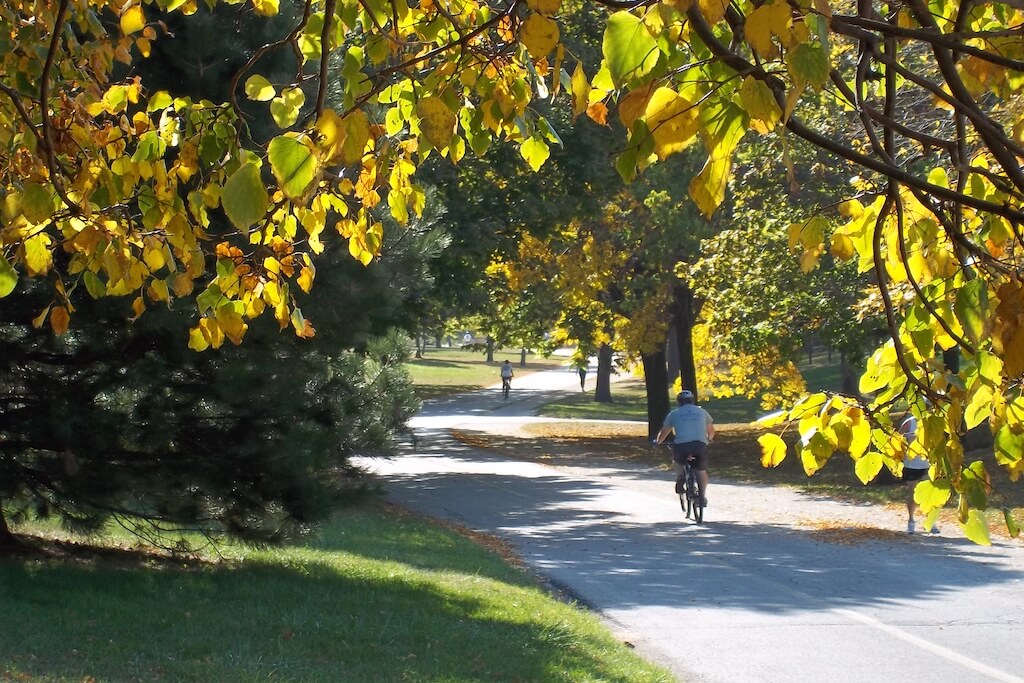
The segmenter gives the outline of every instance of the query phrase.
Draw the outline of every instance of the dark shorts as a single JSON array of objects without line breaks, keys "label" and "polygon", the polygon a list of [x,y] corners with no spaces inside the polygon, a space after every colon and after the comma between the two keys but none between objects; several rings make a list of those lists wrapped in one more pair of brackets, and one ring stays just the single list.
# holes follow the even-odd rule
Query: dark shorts
[{"label": "dark shorts", "polygon": [[903,467],[902,482],[907,483],[915,482],[924,479],[928,473],[928,468],[917,468]]},{"label": "dark shorts", "polygon": [[700,441],[689,441],[691,442],[675,443],[672,445],[673,459],[681,464],[690,456],[694,456],[693,468],[701,471],[706,470],[707,459],[708,455],[708,445]]}]

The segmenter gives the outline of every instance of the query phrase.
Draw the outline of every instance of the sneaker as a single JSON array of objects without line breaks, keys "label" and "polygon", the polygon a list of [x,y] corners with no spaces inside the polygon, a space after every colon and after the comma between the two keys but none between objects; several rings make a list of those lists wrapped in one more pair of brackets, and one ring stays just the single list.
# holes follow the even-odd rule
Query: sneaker
[{"label": "sneaker", "polygon": [[683,477],[678,477],[675,483],[675,491],[677,494],[681,494],[685,492],[685,481]]},{"label": "sneaker", "polygon": [[933,525],[930,530],[931,535],[932,534],[938,534],[940,533],[940,529],[937,525]]},{"label": "sneaker", "polygon": [[907,533],[910,534],[914,534],[916,525],[915,526],[915,521],[911,520],[909,520],[907,526]]}]

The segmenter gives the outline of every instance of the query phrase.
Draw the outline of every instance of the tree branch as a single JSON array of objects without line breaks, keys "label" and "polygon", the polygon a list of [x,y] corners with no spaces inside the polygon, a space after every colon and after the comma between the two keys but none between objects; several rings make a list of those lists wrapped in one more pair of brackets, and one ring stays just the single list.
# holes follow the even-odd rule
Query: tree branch
[{"label": "tree branch", "polygon": [[57,164],[56,153],[52,138],[52,123],[49,110],[50,86],[50,75],[56,60],[60,40],[69,5],[69,0],[61,0],[54,22],[51,39],[41,75],[40,92],[41,133],[46,162],[50,175],[50,180],[55,190],[69,210],[74,215],[80,215],[81,209],[76,203],[71,200],[59,178],[61,173]]}]

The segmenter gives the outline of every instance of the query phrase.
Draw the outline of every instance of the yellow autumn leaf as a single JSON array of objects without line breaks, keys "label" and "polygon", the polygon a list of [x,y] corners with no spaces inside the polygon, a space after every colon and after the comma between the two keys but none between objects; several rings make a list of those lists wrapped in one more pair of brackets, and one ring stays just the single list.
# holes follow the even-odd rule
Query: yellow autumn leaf
[{"label": "yellow autumn leaf", "polygon": [[671,88],[661,87],[656,90],[647,104],[644,116],[655,143],[655,152],[661,160],[688,147],[694,140],[699,128],[697,108]]},{"label": "yellow autumn leaf", "polygon": [[448,146],[455,131],[457,116],[440,97],[433,96],[420,99],[417,103],[416,113],[420,120],[420,127],[426,140],[434,147],[439,150]]},{"label": "yellow autumn leaf", "polygon": [[631,91],[619,101],[618,108],[619,117],[627,131],[632,129],[633,125],[637,118],[643,115],[647,107],[652,95],[654,84],[649,82],[642,87]]},{"label": "yellow autumn leaf", "polygon": [[370,140],[370,127],[366,114],[361,110],[355,110],[344,117],[345,132],[340,159],[341,163],[348,165],[354,164],[361,161]]},{"label": "yellow autumn leaf", "polygon": [[772,3],[763,5],[750,12],[744,24],[744,34],[750,44],[762,58],[771,58],[775,52],[775,47],[771,40],[772,35],[779,36],[785,35],[788,30],[791,10],[788,4],[783,1],[778,0]]},{"label": "yellow autumn leaf", "polygon": [[764,468],[779,466],[785,458],[787,453],[787,448],[785,442],[778,436],[767,432],[758,438],[758,442],[761,447],[762,452],[761,463]]},{"label": "yellow autumn leaf", "polygon": [[555,47],[559,42],[560,33],[558,24],[553,20],[538,13],[532,13],[522,24],[519,39],[532,57],[536,60],[546,57]]},{"label": "yellow autumn leaf", "polygon": [[181,272],[175,275],[171,281],[171,288],[175,295],[179,297],[185,297],[192,293],[194,289],[194,282],[193,278],[189,273]]},{"label": "yellow autumn leaf", "polygon": [[226,304],[217,308],[215,315],[218,326],[225,336],[235,345],[239,345],[247,329],[247,325],[238,311],[235,311],[235,304]]},{"label": "yellow autumn leaf", "polygon": [[528,7],[535,12],[545,15],[551,16],[557,13],[561,4],[561,0],[527,0]]},{"label": "yellow autumn leaf", "polygon": [[574,121],[580,114],[587,112],[589,105],[589,98],[591,87],[588,79],[582,67],[582,63],[578,61],[571,78],[571,86],[573,106],[573,117]]},{"label": "yellow autumn leaf", "polygon": [[253,0],[253,6],[257,14],[263,16],[273,16],[278,14],[279,10],[279,0]]},{"label": "yellow autumn leaf", "polygon": [[202,331],[198,325],[190,329],[188,346],[193,350],[199,352],[203,351],[209,348],[209,343]]},{"label": "yellow autumn leaf", "polygon": [[205,317],[200,320],[199,327],[203,337],[209,346],[216,349],[223,345],[224,338],[224,334],[219,324],[215,318]]},{"label": "yellow autumn leaf", "polygon": [[145,26],[146,22],[144,11],[141,4],[135,4],[125,10],[120,17],[120,26],[121,30],[124,35],[129,35],[142,30]]},{"label": "yellow autumn leaf", "polygon": [[848,260],[854,256],[855,252],[854,244],[850,238],[844,234],[836,233],[832,237],[830,250],[832,255],[836,258],[843,261]]},{"label": "yellow autumn leaf", "polygon": [[[763,134],[772,131],[781,118],[782,112],[769,86],[763,82],[748,75],[744,80],[739,90],[741,106],[751,119],[751,126]],[[757,126],[754,122],[759,122],[762,126]]]},{"label": "yellow autumn leaf", "polygon": [[347,135],[347,131],[343,121],[333,109],[327,109],[318,117],[315,127],[319,135],[316,142],[321,151],[323,160],[329,164],[341,155]]},{"label": "yellow autumn leaf", "polygon": [[720,21],[725,17],[728,0],[697,0],[698,7],[709,24],[714,24]]},{"label": "yellow autumn leaf", "polygon": [[50,271],[53,265],[53,259],[50,247],[52,240],[47,233],[39,233],[25,240],[22,245],[24,260],[28,274],[34,276],[42,275]]},{"label": "yellow autumn leaf", "polygon": [[134,300],[132,304],[132,309],[133,315],[130,319],[134,321],[138,319],[144,312],[146,307],[144,300],[142,296],[137,296]]},{"label": "yellow autumn leaf", "polygon": [[308,293],[311,291],[315,275],[315,271],[311,267],[307,266],[302,268],[297,279],[297,283],[304,293]]}]

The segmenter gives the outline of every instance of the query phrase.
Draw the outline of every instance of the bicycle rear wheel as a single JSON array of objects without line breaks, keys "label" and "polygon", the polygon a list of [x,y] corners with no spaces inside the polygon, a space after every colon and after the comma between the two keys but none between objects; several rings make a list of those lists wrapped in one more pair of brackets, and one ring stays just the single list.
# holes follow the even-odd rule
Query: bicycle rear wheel
[{"label": "bicycle rear wheel", "polygon": [[688,500],[692,505],[693,519],[698,524],[703,524],[703,519],[704,507],[703,502],[696,479],[695,471],[691,469],[687,481],[687,494]]}]

